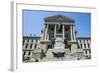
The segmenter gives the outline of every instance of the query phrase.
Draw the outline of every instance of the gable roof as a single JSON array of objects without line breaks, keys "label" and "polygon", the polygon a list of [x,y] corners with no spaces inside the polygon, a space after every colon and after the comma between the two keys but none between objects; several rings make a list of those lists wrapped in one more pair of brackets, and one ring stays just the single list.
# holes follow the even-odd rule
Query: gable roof
[{"label": "gable roof", "polygon": [[50,16],[45,18],[44,20],[50,22],[74,22],[74,20],[72,18],[64,16],[59,14],[59,15]]}]

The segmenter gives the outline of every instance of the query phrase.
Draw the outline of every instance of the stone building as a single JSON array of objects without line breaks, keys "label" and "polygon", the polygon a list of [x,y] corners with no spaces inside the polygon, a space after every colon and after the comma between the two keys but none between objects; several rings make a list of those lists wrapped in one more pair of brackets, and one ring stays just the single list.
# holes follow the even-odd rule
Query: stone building
[{"label": "stone building", "polygon": [[28,36],[23,36],[23,62],[31,62],[46,61],[50,61],[67,60],[72,60],[91,59],[91,46],[90,48],[91,41],[90,37],[76,37],[76,31],[74,23],[75,22],[72,18],[66,17],[62,15],[56,15],[54,16],[47,17],[43,20],[45,21],[44,25],[45,27],[42,31],[42,35],[40,37]]}]

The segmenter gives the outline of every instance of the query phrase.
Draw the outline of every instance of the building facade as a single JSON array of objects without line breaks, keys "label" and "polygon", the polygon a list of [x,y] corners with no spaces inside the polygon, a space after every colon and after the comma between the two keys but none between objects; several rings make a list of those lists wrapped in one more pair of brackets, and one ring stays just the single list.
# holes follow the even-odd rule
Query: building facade
[{"label": "building facade", "polygon": [[33,62],[46,61],[50,61],[67,60],[80,60],[91,59],[91,46],[90,48],[91,41],[90,37],[76,37],[77,34],[74,23],[75,21],[72,19],[68,17],[66,17],[62,15],[57,15],[53,16],[47,17],[44,19],[45,23],[44,24],[45,28],[41,31],[42,35],[40,37],[30,36],[23,36],[23,62]]}]

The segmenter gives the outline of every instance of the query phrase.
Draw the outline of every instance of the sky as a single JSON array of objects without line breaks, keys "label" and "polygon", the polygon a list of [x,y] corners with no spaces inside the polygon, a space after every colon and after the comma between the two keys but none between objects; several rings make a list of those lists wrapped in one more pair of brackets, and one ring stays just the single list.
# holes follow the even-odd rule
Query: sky
[{"label": "sky", "polygon": [[82,13],[76,12],[62,12],[48,11],[43,11],[29,10],[23,10],[22,15],[23,23],[22,21],[23,26],[22,30],[23,28],[23,36],[30,36],[30,34],[34,36],[35,35],[36,36],[40,36],[41,35],[41,31],[44,27],[44,18],[48,17],[49,16],[57,15],[58,14],[66,16],[71,18],[75,20],[74,26],[75,24],[75,28],[77,31],[77,37],[90,37],[91,35],[91,13],[84,13],[80,12]]}]

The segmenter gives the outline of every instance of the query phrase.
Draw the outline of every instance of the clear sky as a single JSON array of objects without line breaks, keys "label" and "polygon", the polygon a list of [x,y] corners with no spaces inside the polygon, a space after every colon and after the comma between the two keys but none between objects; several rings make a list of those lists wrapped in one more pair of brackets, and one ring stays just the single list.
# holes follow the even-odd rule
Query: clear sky
[{"label": "clear sky", "polygon": [[30,34],[34,35],[35,34],[37,36],[41,35],[41,31],[44,27],[44,18],[50,16],[56,15],[59,14],[70,17],[71,18],[75,20],[75,28],[77,31],[77,36],[80,37],[90,37],[91,35],[91,14],[89,13],[85,13],[71,12],[55,12],[51,11],[53,12],[49,11],[41,11],[27,10],[23,10],[23,36],[30,36]]}]

